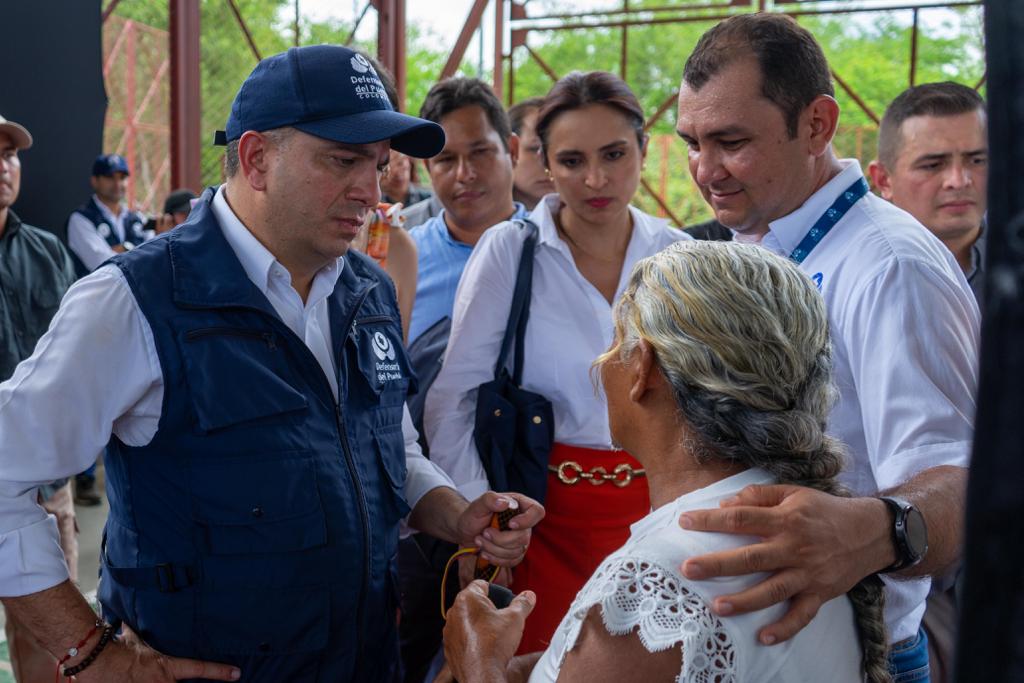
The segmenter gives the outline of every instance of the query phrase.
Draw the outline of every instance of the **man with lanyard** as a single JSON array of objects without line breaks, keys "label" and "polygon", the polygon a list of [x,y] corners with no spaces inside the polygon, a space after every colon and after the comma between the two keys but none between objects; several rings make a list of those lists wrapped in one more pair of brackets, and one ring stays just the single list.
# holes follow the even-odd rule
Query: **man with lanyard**
[{"label": "man with lanyard", "polygon": [[[0,117],[0,382],[9,379],[20,362],[31,355],[38,341],[46,331],[64,294],[75,280],[75,272],[69,255],[56,236],[51,233],[22,222],[12,208],[19,195],[21,175],[20,151],[32,147],[33,137],[22,125]],[[70,482],[63,478],[38,487],[37,499],[44,509],[56,518],[60,543],[71,580],[77,579],[77,530]],[[43,680],[53,672],[52,657],[13,615],[8,615],[4,627],[15,680],[27,682]]]},{"label": "man with lanyard", "polygon": [[145,218],[122,204],[126,193],[129,170],[126,160],[118,154],[99,155],[94,162],[90,181],[94,191],[92,197],[69,216],[67,227],[68,244],[74,257],[79,277],[91,272],[108,259],[142,244],[149,236],[144,231]]},{"label": "man with lanyard", "polygon": [[950,250],[965,273],[980,306],[983,285],[984,223],[987,201],[987,118],[984,101],[974,88],[951,82],[920,84],[904,91],[887,108],[880,126],[877,158],[868,166],[871,177],[881,196],[911,214],[942,241]]},{"label": "man with lanyard", "polygon": [[[415,384],[402,344],[394,290],[383,270],[347,247],[378,200],[391,145],[412,157],[431,156],[443,147],[443,132],[434,124],[394,112],[370,63],[346,47],[300,47],[263,60],[241,86],[220,142],[227,144],[224,185],[206,190],[183,225],[117,258],[73,286],[37,351],[0,390],[0,591],[6,610],[20,619],[62,664],[61,673],[82,683],[193,679],[308,682],[390,680],[396,657],[396,585],[393,572],[400,522],[483,552],[481,557],[501,566],[517,564],[544,509],[522,495],[488,493],[469,504],[419,451],[404,400]],[[36,484],[80,470],[109,438],[106,459],[110,513],[104,534],[99,620],[68,580],[51,523],[30,497]],[[509,532],[488,529],[493,513],[519,506]]]},{"label": "man with lanyard", "polygon": [[896,682],[928,680],[927,643],[919,628],[931,575],[942,575],[960,554],[965,489],[977,385],[978,310],[965,278],[945,247],[910,216],[870,193],[856,160],[837,160],[831,146],[839,116],[827,62],[813,36],[786,16],[761,14],[731,18],[706,32],[687,61],[680,90],[677,131],[689,147],[690,172],[721,223],[732,229],[737,240],[754,242],[796,261],[820,288],[829,310],[838,398],[828,431],[847,445],[852,459],[844,481],[858,498],[839,498],[793,486],[750,487],[721,509],[688,511],[679,521],[685,528],[760,536],[763,542],[743,549],[689,559],[681,568],[691,580],[767,571],[768,578],[743,594],[717,596],[713,608],[724,618],[790,599],[790,609],[780,622],[764,626],[758,637],[765,646],[784,641],[808,623],[823,602],[842,594],[865,576],[882,571],[886,585],[886,617]]}]

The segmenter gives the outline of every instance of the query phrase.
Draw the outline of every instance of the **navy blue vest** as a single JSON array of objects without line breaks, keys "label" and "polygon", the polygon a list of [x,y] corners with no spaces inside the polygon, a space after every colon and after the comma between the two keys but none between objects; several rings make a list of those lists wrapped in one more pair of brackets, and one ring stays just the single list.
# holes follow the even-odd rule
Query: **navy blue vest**
[{"label": "navy blue vest", "polygon": [[[125,233],[124,240],[119,239],[113,227],[98,205],[95,198],[91,198],[88,202],[77,208],[73,213],[78,213],[88,219],[111,247],[115,247],[125,242],[131,242],[133,246],[138,246],[147,240],[144,230],[145,220],[143,216],[137,212],[129,211],[126,215],[123,222]],[[75,266],[77,277],[82,278],[90,272],[73,251],[70,251]]]},{"label": "navy blue vest", "polygon": [[399,522],[409,511],[403,492],[406,469],[401,421],[406,396],[415,382],[404,350],[394,288],[384,272],[364,256],[350,250],[336,288],[328,301],[340,399],[337,403],[322,369],[304,342],[285,325],[246,274],[223,235],[211,209],[212,191],[208,189],[184,225],[115,258],[152,329],[165,385],[159,429],[147,447],[130,447],[113,437],[105,457],[109,503],[100,593],[104,616],[127,623],[156,649],[167,654],[237,664],[247,682],[386,681],[394,664],[397,598],[394,565]]}]

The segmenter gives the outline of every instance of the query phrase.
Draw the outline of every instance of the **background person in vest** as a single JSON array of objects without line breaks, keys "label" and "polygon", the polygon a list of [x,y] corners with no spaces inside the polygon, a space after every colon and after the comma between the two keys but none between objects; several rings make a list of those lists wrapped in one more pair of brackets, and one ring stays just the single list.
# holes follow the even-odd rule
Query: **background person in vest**
[{"label": "background person in vest", "polygon": [[[63,295],[75,280],[74,268],[69,255],[56,237],[51,233],[21,222],[11,207],[17,199],[20,188],[21,163],[18,152],[31,147],[33,141],[29,132],[20,125],[0,117],[0,383],[10,378],[19,362],[30,356],[40,338],[46,331]],[[44,649],[14,615],[8,615],[5,622],[5,632],[15,679],[23,683],[48,680],[53,674],[56,659]],[[75,516],[70,483],[66,477],[37,488],[36,499],[45,511],[55,516],[60,542],[71,581],[76,581],[78,548]]]},{"label": "background person in vest", "polygon": [[988,168],[987,119],[984,101],[973,88],[951,82],[921,84],[904,91],[887,108],[880,126],[877,158],[869,166],[869,173],[881,196],[912,215],[942,241],[953,254],[968,280],[980,306],[983,280],[984,220],[987,204],[987,176]]},{"label": "background person in vest", "polygon": [[126,194],[129,169],[126,160],[118,154],[104,154],[95,159],[92,169],[91,183],[94,193],[90,199],[71,214],[67,223],[68,244],[76,263],[76,267],[80,277],[94,270],[108,259],[142,244],[150,236],[145,233],[145,217],[127,208],[123,203]]},{"label": "background person in vest", "polygon": [[701,556],[684,562],[683,573],[692,580],[764,572],[770,576],[746,591],[715,597],[714,608],[720,616],[749,612],[789,599],[789,607],[780,621],[764,625],[757,637],[767,646],[787,639],[809,622],[821,604],[844,593],[866,576],[881,572],[886,583],[886,624],[892,648],[890,661],[897,682],[928,680],[927,640],[919,628],[932,575],[944,575],[961,553],[965,489],[975,410],[979,314],[965,277],[947,249],[910,215],[869,192],[857,160],[838,160],[831,145],[839,117],[826,57],[812,35],[787,16],[758,14],[730,18],[705,33],[686,62],[680,89],[677,132],[687,144],[690,173],[720,222],[734,231],[737,240],[753,242],[796,261],[821,290],[828,311],[839,400],[829,417],[829,434],[846,444],[851,462],[841,481],[859,497],[840,498],[799,486],[749,487],[722,509],[687,511],[680,520],[686,528],[762,537],[762,541],[743,550]]},{"label": "background person in vest", "polygon": [[[419,453],[404,401],[415,381],[404,352],[394,291],[382,269],[348,246],[367,212],[376,206],[390,145],[417,158],[438,152],[444,133],[432,123],[393,112],[368,61],[343,46],[299,47],[261,61],[242,85],[219,141],[227,143],[224,185],[206,191],[185,224],[117,258],[74,286],[36,352],[0,390],[0,594],[7,610],[28,626],[52,654],[68,657],[63,671],[82,683],[200,679],[298,683],[389,680],[396,659],[394,558],[401,522],[462,545],[482,547],[484,558],[505,566],[519,561],[543,509],[521,496],[488,493],[467,504],[445,476]],[[132,630],[138,637],[116,642],[69,581],[50,521],[25,493],[34,483],[76,472],[108,438],[107,462],[109,503],[99,596],[106,623]],[[493,512],[506,509],[514,498],[523,511],[506,533],[487,530]],[[119,340],[118,354],[110,353],[110,338]]]},{"label": "background person in vest", "polygon": [[464,268],[475,245],[487,229],[503,221],[524,216],[527,212],[523,205],[513,200],[513,170],[519,157],[519,140],[511,131],[506,113],[490,86],[478,79],[458,77],[444,80],[431,88],[420,110],[420,117],[438,124],[445,130],[445,146],[439,154],[425,162],[435,195],[444,207],[441,213],[420,226],[408,226],[418,249],[418,282],[409,335],[410,343],[440,320],[451,317],[457,287]]},{"label": "background person in vest", "polygon": [[[629,538],[629,526],[650,511],[647,485],[639,463],[612,443],[604,397],[593,389],[591,363],[610,346],[613,332],[612,305],[624,289],[634,263],[688,236],[665,221],[637,210],[630,204],[639,185],[646,146],[643,111],[634,94],[620,78],[607,72],[571,73],[553,85],[538,116],[537,129],[556,192],[543,198],[529,217],[538,227],[521,387],[544,396],[553,404],[555,442],[548,467],[545,522],[537,529],[526,561],[514,571],[514,589],[535,591],[539,599],[521,643],[523,653],[544,648],[575,595],[603,558]],[[509,313],[525,232],[517,224],[507,221],[485,232],[468,262],[456,295],[451,337],[442,368],[427,397],[425,426],[433,460],[444,468],[466,496],[488,489],[487,477],[472,435],[478,386],[492,379]],[[616,482],[600,478],[601,467]],[[580,475],[597,476],[590,484]]]},{"label": "background person in vest", "polygon": [[554,187],[541,156],[541,142],[536,133],[537,114],[543,101],[542,97],[535,97],[518,102],[507,110],[512,132],[518,136],[520,141],[520,153],[513,175],[514,189],[513,198],[522,204],[531,212],[543,196],[554,192]]}]

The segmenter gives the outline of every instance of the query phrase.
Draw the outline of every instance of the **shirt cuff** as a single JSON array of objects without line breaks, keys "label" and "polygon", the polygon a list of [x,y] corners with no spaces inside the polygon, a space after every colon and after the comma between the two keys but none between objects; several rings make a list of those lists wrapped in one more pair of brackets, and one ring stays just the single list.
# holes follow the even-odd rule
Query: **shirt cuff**
[{"label": "shirt cuff", "polygon": [[66,561],[60,546],[57,524],[55,516],[49,515],[43,519],[26,526],[0,535],[0,597],[19,597],[51,588],[69,579]]},{"label": "shirt cuff", "polygon": [[875,474],[876,484],[879,490],[900,486],[924,470],[940,466],[969,467],[972,441],[961,441],[928,445],[902,451],[880,463]]}]

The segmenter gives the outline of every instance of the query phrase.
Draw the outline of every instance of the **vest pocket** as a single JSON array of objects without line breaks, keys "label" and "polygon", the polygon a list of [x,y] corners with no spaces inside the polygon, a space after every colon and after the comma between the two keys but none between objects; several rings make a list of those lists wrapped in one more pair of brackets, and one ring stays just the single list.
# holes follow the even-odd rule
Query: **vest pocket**
[{"label": "vest pocket", "polygon": [[207,433],[255,420],[306,409],[308,405],[307,398],[284,378],[290,374],[284,350],[276,333],[272,331],[223,326],[189,330],[181,335],[181,351],[199,433]]},{"label": "vest pocket", "polygon": [[292,451],[221,459],[192,459],[188,465],[192,495],[192,516],[199,528],[198,536],[202,551],[210,555],[222,555],[295,552],[325,545],[327,540],[326,522],[317,486],[316,465],[310,451]]},{"label": "vest pocket", "polygon": [[392,508],[395,522],[409,514],[410,510],[405,498],[405,484],[407,473],[407,469],[404,438],[400,424],[393,427],[379,428],[374,431],[373,439],[377,450],[383,472],[383,479],[387,484],[391,494]]}]

